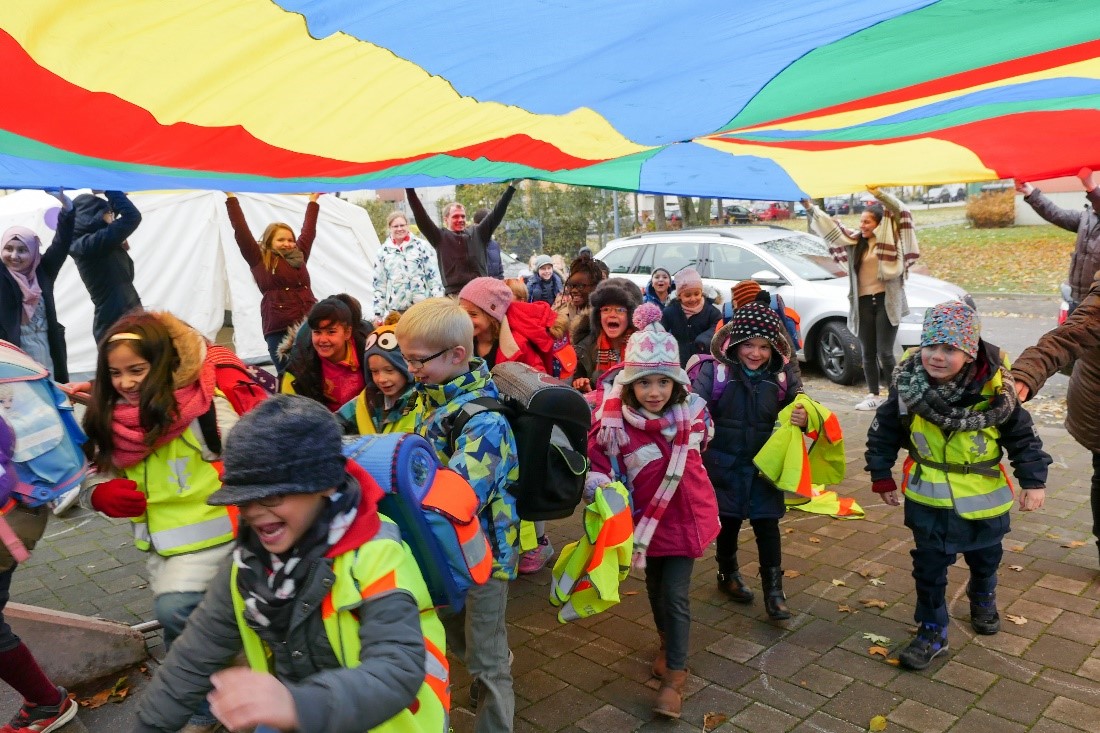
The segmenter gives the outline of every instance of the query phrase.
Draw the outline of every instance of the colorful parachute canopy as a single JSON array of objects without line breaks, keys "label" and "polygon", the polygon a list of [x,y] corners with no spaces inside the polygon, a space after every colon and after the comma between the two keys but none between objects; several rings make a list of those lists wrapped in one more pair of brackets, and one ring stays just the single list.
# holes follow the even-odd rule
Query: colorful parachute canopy
[{"label": "colorful parachute canopy", "polygon": [[930,184],[1013,177],[1038,179],[1100,165],[1100,11],[1095,0],[836,0],[632,3],[610,0],[484,0],[471,6],[428,0],[405,3],[341,0],[5,0],[0,5],[0,63],[5,111],[0,117],[0,187],[196,188],[275,192],[438,185],[522,177],[627,190],[726,197],[792,199],[861,190],[867,184]]}]

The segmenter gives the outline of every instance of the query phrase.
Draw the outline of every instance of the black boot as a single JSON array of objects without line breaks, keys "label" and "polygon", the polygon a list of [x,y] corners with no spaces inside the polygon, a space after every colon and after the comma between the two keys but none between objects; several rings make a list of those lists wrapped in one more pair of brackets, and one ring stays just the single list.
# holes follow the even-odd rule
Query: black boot
[{"label": "black boot", "polygon": [[971,625],[975,632],[984,635],[996,634],[1000,629],[1000,619],[996,604],[996,591],[982,592],[975,592],[968,586],[967,592],[970,602]]},{"label": "black boot", "polygon": [[719,558],[717,581],[719,589],[737,603],[750,604],[754,599],[754,594],[745,584],[739,571],[736,556],[732,558]]},{"label": "black boot", "polygon": [[791,613],[785,602],[785,597],[782,586],[783,569],[779,567],[761,568],[761,574],[764,597],[765,611],[772,620],[785,620],[791,618]]}]

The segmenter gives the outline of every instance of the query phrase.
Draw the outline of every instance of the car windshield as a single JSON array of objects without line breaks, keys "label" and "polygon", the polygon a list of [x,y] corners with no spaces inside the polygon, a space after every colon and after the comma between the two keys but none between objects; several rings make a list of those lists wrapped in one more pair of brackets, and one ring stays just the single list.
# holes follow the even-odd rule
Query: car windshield
[{"label": "car windshield", "polygon": [[846,276],[847,272],[845,267],[837,263],[829,253],[827,247],[823,241],[807,235],[792,233],[791,235],[761,243],[758,246],[778,259],[802,279],[809,280],[829,280]]}]

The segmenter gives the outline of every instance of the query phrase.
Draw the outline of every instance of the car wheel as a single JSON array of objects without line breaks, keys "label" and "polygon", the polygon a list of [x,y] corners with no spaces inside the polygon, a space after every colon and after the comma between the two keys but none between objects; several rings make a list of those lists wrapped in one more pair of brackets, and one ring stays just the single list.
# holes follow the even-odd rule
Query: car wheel
[{"label": "car wheel", "polygon": [[862,372],[861,349],[859,343],[842,321],[835,320],[825,323],[820,329],[815,350],[818,364],[825,376],[832,382],[844,385],[854,384]]}]

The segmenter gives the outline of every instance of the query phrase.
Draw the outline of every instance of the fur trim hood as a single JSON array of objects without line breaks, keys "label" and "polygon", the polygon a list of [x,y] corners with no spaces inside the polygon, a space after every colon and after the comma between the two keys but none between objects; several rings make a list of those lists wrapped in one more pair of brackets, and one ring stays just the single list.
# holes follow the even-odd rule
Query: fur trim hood
[{"label": "fur trim hood", "polygon": [[607,306],[619,306],[627,308],[627,323],[631,324],[634,311],[642,302],[642,295],[638,286],[627,278],[613,277],[599,283],[589,297],[589,333],[598,333],[600,329],[599,314],[601,308]]},{"label": "fur trim hood", "polygon": [[154,316],[163,324],[169,333],[180,360],[179,364],[173,373],[173,381],[175,389],[179,389],[196,381],[200,374],[207,352],[207,339],[194,328],[171,313],[164,311],[149,313]]}]

